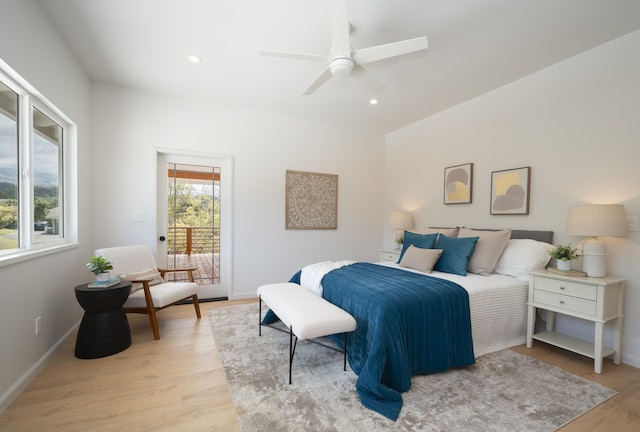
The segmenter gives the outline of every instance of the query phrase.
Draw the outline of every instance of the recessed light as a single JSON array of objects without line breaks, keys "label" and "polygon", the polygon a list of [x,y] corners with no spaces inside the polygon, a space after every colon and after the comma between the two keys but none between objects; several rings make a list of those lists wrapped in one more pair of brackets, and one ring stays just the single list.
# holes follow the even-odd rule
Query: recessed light
[{"label": "recessed light", "polygon": [[196,64],[201,62],[201,58],[197,56],[191,55],[193,56],[189,56],[189,61],[193,62],[191,63],[196,63]]},{"label": "recessed light", "polygon": [[372,105],[374,105],[378,104],[378,100],[376,99],[370,99],[369,103]]}]

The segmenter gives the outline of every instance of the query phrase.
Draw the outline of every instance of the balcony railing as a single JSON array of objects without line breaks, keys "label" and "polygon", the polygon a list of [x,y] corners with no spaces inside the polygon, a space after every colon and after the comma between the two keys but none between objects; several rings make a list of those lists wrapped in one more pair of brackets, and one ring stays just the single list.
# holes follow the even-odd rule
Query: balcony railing
[{"label": "balcony railing", "polygon": [[[220,227],[206,227],[190,226],[188,227],[168,227],[167,233],[168,267],[173,268],[198,267],[198,269],[194,274],[195,281],[201,285],[215,284],[220,283],[219,269],[220,249]],[[186,272],[168,274],[169,280],[182,281],[187,281]]]},{"label": "balcony railing", "polygon": [[205,253],[220,253],[220,227],[194,226],[187,227],[168,227],[168,249],[169,253],[192,255],[190,254],[194,253],[198,254]]}]

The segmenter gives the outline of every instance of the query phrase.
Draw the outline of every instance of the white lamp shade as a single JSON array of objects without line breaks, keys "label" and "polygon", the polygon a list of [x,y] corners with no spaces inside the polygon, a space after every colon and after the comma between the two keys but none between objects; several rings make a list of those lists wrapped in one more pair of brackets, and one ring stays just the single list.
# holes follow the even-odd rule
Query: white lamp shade
[{"label": "white lamp shade", "polygon": [[392,228],[397,229],[411,229],[413,226],[413,218],[411,213],[397,212],[391,212],[389,218],[389,224]]},{"label": "white lamp shade", "polygon": [[582,244],[582,269],[590,277],[606,277],[606,244],[601,240],[594,237],[603,236],[625,236],[627,232],[627,221],[623,205],[582,205],[570,207],[567,222],[567,234],[572,235],[593,237]]},{"label": "white lamp shade", "polygon": [[627,221],[623,205],[581,205],[570,207],[567,222],[567,235],[596,237],[601,236],[625,236],[627,233]]}]

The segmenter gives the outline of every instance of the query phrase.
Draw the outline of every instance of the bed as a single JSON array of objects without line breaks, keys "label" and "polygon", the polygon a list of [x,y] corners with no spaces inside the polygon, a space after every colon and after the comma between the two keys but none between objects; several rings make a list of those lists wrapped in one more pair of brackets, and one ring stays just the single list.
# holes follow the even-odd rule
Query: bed
[{"label": "bed", "polygon": [[[472,365],[478,356],[523,343],[526,335],[526,304],[528,271],[547,264],[552,232],[507,230],[487,231],[455,229],[461,238],[454,237],[452,231],[438,228],[424,233],[405,233],[405,242],[399,263],[350,263],[329,271],[321,277],[321,296],[353,315],[357,322],[358,329],[349,335],[349,364],[357,375],[356,388],[363,405],[393,420],[397,419],[402,406],[402,393],[410,389],[412,376]],[[300,283],[306,281],[304,274],[305,268],[294,275],[289,282]],[[433,258],[430,275],[422,267],[427,254]],[[419,257],[420,265],[411,265],[411,258]],[[494,255],[494,262],[487,264],[487,255]],[[337,337],[333,341],[341,347],[343,338]],[[267,315],[264,322],[274,321],[275,317]],[[460,260],[459,248],[467,257]],[[504,245],[496,248],[497,242]],[[467,273],[472,269],[477,273]]]}]

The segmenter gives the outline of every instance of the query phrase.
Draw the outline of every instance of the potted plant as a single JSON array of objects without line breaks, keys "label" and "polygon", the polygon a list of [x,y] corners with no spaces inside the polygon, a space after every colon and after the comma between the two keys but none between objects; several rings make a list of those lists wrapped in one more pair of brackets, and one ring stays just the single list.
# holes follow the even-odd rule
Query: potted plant
[{"label": "potted plant", "polygon": [[101,281],[105,281],[110,279],[110,270],[113,270],[113,266],[111,262],[102,256],[93,256],[86,265],[92,273],[96,274],[96,280]]},{"label": "potted plant", "polygon": [[548,251],[549,255],[553,258],[557,260],[557,266],[559,270],[571,270],[571,261],[574,259],[580,258],[581,254],[579,253],[578,248],[574,248],[571,243],[565,245],[559,244],[555,248]]},{"label": "potted plant", "polygon": [[396,246],[397,244],[396,249],[401,249],[403,245],[404,242],[404,238],[401,236],[399,236],[395,238]]}]

